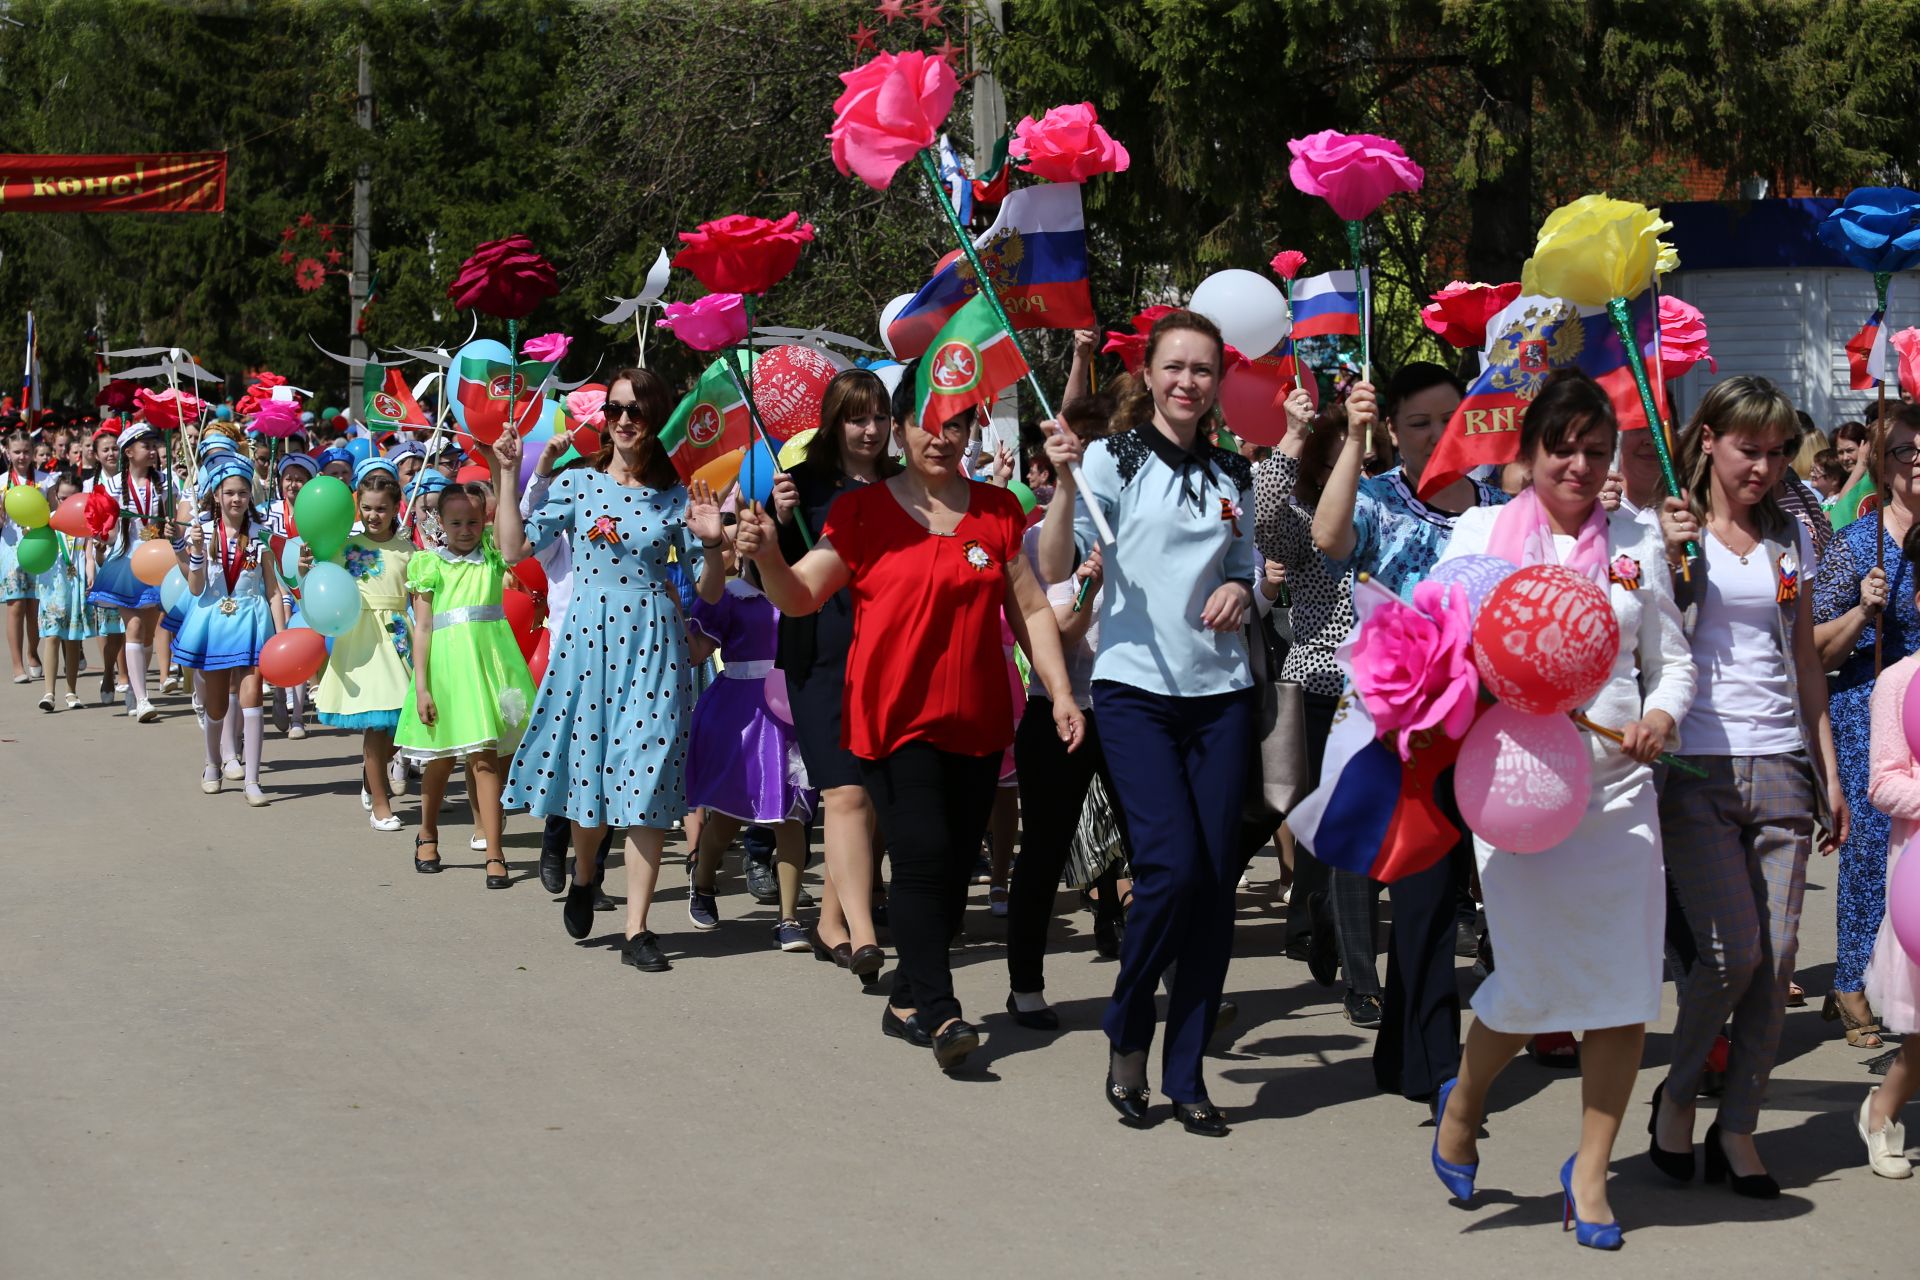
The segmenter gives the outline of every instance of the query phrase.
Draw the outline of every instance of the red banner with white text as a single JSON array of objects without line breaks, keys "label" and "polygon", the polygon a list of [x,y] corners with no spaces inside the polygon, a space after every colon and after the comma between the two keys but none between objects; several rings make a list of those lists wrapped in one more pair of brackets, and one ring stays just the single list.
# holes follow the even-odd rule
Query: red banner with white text
[{"label": "red banner with white text", "polygon": [[0,212],[223,213],[227,178],[227,154],[223,152],[131,155],[0,155]]}]

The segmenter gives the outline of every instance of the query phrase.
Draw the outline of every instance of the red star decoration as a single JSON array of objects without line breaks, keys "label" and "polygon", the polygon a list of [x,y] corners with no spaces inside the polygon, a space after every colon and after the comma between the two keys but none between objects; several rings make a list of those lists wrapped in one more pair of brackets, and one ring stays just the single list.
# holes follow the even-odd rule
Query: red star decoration
[{"label": "red star decoration", "polygon": [[329,224],[320,226],[318,233],[319,239],[323,242],[331,242],[333,238],[335,227]]},{"label": "red star decoration", "polygon": [[967,45],[956,45],[948,38],[943,38],[942,43],[929,51],[931,55],[946,62],[951,66],[958,68],[958,58],[966,52]]},{"label": "red star decoration", "polygon": [[295,259],[295,255],[291,250],[284,251],[279,255],[280,261],[283,265],[289,265],[293,263]]},{"label": "red star decoration", "polygon": [[848,38],[856,45],[856,52],[877,50],[877,30],[862,23]]},{"label": "red star decoration", "polygon": [[919,19],[924,29],[940,28],[943,22],[942,16],[944,5],[936,0],[922,0],[911,8],[913,15]]},{"label": "red star decoration", "polygon": [[890,24],[896,20],[904,20],[906,16],[906,0],[880,0],[874,11],[876,15]]},{"label": "red star decoration", "polygon": [[338,248],[328,250],[326,255],[327,265],[331,267],[338,267],[341,263],[343,255]]},{"label": "red star decoration", "polygon": [[291,242],[295,237],[297,233],[294,227],[290,225],[283,228],[281,235],[282,242]]},{"label": "red star decoration", "polygon": [[314,224],[316,220],[311,212],[307,212],[302,214],[298,220],[298,224],[302,229],[311,228]]}]

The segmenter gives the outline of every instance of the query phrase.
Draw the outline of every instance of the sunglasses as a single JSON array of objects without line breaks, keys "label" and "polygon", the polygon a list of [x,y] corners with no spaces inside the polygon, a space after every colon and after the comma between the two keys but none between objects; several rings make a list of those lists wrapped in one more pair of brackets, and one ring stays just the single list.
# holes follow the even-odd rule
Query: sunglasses
[{"label": "sunglasses", "polygon": [[623,416],[637,422],[643,421],[643,406],[638,403],[625,404],[609,401],[603,405],[603,413],[607,422],[618,421]]}]

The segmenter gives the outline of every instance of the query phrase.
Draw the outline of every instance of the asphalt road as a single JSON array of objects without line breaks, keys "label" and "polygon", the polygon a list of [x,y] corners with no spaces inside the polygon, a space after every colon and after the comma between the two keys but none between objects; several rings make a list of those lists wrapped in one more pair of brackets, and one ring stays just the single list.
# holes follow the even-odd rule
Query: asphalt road
[{"label": "asphalt road", "polygon": [[[1759,1143],[1786,1195],[1762,1206],[1715,1187],[1666,1185],[1645,1158],[1645,1103],[1662,1073],[1670,1020],[1656,1028],[1615,1165],[1612,1204],[1629,1232],[1619,1258],[1579,1250],[1560,1228],[1557,1170],[1577,1135],[1578,1078],[1520,1061],[1496,1085],[1476,1204],[1454,1208],[1429,1170],[1426,1107],[1372,1092],[1370,1041],[1281,949],[1271,860],[1256,864],[1257,894],[1243,896],[1229,990],[1244,1011],[1231,1042],[1209,1063],[1213,1097],[1235,1124],[1226,1140],[1121,1128],[1100,1097],[1105,1058],[1098,1020],[1114,969],[1094,954],[1089,920],[1064,894],[1048,988],[1068,1025],[1055,1035],[1021,1031],[1006,1017],[1002,933],[979,889],[957,965],[960,996],[988,1037],[963,1076],[944,1078],[927,1054],[879,1034],[881,1001],[839,970],[770,947],[771,912],[745,896],[730,858],[718,932],[696,936],[684,920],[685,871],[670,865],[654,922],[676,967],[646,976],[617,963],[621,915],[600,915],[597,936],[575,944],[534,874],[538,835],[526,817],[508,819],[515,886],[488,893],[477,856],[461,853],[465,809],[448,814],[445,874],[416,876],[409,860],[418,797],[402,801],[405,834],[371,833],[355,798],[356,740],[326,731],[298,744],[267,734],[269,809],[197,791],[201,739],[181,699],[152,727],[90,709],[43,716],[26,688],[0,687],[0,842],[0,1277],[495,1277],[611,1275],[1526,1275],[1633,1266],[1684,1276],[1914,1275],[1920,1182],[1890,1183],[1868,1173],[1851,1117],[1871,1078],[1812,1006],[1792,1012]],[[1831,972],[1833,863],[1820,862],[1808,900],[1802,983],[1817,994]]]}]

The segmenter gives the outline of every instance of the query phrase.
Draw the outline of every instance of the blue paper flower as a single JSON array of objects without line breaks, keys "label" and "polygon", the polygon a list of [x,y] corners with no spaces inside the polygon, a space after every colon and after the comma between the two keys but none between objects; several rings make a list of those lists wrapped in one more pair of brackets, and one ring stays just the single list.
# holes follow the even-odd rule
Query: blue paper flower
[{"label": "blue paper flower", "polygon": [[1819,225],[1819,238],[1857,268],[1877,273],[1898,272],[1920,264],[1920,193],[1901,188],[1867,187],[1850,191],[1842,205],[1833,210]]}]

